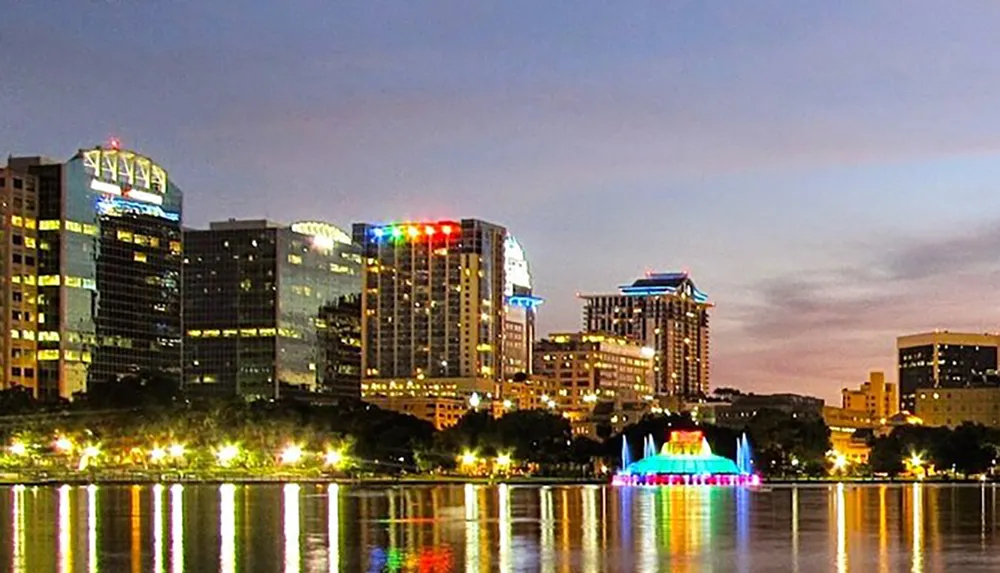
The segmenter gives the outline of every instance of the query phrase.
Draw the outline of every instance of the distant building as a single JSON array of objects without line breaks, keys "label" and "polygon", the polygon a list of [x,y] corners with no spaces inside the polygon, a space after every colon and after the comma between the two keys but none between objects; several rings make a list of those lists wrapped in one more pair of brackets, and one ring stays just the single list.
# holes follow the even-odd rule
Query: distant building
[{"label": "distant building", "polygon": [[617,294],[581,295],[584,302],[584,329],[589,332],[605,332],[628,338],[654,350],[655,374],[654,392],[657,398],[671,396],[696,401],[705,399],[709,388],[709,310],[712,306],[706,294],[698,290],[687,273],[650,274],[620,288]]},{"label": "distant building", "polygon": [[346,233],[327,223],[304,222],[286,226],[259,220],[212,222],[208,230],[186,230],[184,320],[185,324],[184,383],[191,393],[227,396],[239,395],[248,399],[281,397],[282,393],[318,392],[346,396],[358,396],[360,385],[360,323],[361,259],[359,251]]},{"label": "distant building", "polygon": [[732,402],[729,406],[719,406],[714,408],[716,424],[727,427],[742,428],[752,420],[759,412],[773,410],[797,417],[808,418],[821,418],[823,414],[824,400],[818,398],[793,394],[741,394],[733,397]]},{"label": "distant building", "polygon": [[[114,140],[108,145],[81,150],[64,163],[41,157],[11,157],[7,165],[12,171],[31,174],[37,182],[37,228],[28,233],[23,226],[14,234],[37,237],[37,276],[22,268],[22,283],[33,281],[37,287],[36,388],[41,398],[70,398],[95,384],[112,383],[124,376],[144,371],[181,380],[181,241],[182,193],[164,169],[153,159],[122,148]],[[27,367],[22,360],[22,377]]]},{"label": "distant building", "polygon": [[649,402],[653,401],[653,350],[627,338],[597,333],[556,333],[535,344],[534,361],[536,375],[554,380],[558,385],[558,392],[553,396],[557,409],[573,421],[584,421],[599,402],[610,402],[620,409],[624,403]]},{"label": "distant building", "polygon": [[1000,387],[966,387],[964,388],[943,388],[919,389],[916,394],[916,415],[925,425],[934,427],[941,426],[953,427],[966,422],[980,424],[991,427],[1000,427]]},{"label": "distant building", "polygon": [[508,412],[519,410],[528,410],[547,409],[555,411],[557,404],[556,400],[561,387],[559,380],[544,376],[533,375],[531,376],[517,376],[497,383],[494,394],[497,399],[494,402],[494,416],[498,417]]},{"label": "distant building", "polygon": [[38,386],[36,357],[38,321],[37,302],[37,273],[38,259],[37,242],[38,186],[37,178],[26,172],[18,172],[8,168],[0,168],[0,211],[3,223],[3,231],[0,237],[0,313],[2,317],[0,336],[0,363],[3,367],[0,376],[0,390],[18,386],[37,392]]},{"label": "distant building", "polygon": [[898,387],[894,384],[885,382],[885,373],[878,371],[871,371],[867,382],[862,383],[859,389],[853,390],[846,388],[842,390],[842,407],[847,410],[865,412],[875,420],[882,420],[887,419],[899,411],[899,400]]},{"label": "distant building", "polygon": [[383,409],[411,415],[419,419],[431,422],[437,430],[443,430],[455,425],[470,409],[467,400],[458,397],[428,396],[410,396],[401,394],[391,396],[383,395],[367,396],[364,400]]},{"label": "distant building", "polygon": [[382,399],[407,397],[411,406],[417,398],[426,398],[429,405],[439,404],[439,398],[460,398],[469,406],[472,400],[489,400],[496,384],[530,372],[535,309],[542,301],[532,294],[529,268],[522,248],[504,227],[476,219],[456,221],[411,222],[392,224],[357,223],[353,227],[353,240],[362,247],[365,260],[362,303],[362,343],[363,399],[382,405]]},{"label": "distant building", "polygon": [[997,370],[1000,335],[988,334],[958,333],[945,331],[935,331],[926,333],[902,336],[897,339],[900,404],[900,409],[914,412],[917,390],[927,388],[954,388],[983,383],[989,373]]}]

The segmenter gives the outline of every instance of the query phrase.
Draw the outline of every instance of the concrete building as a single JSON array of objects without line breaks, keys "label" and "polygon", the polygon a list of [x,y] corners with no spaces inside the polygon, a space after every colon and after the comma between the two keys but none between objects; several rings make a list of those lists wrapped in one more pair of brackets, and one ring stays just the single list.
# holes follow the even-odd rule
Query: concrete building
[{"label": "concrete building", "polygon": [[1000,335],[991,334],[960,333],[945,331],[936,331],[925,333],[903,336],[897,339],[900,404],[902,410],[913,412],[915,407],[916,394],[919,389],[934,388],[955,388],[973,385],[990,385],[985,382],[989,374],[997,370]]},{"label": "concrete building", "polygon": [[888,419],[899,411],[899,398],[898,387],[894,384],[885,381],[885,373],[878,371],[871,371],[869,375],[869,380],[865,382],[856,390],[846,388],[842,389],[842,406],[844,410],[866,412],[869,416],[876,420]]},{"label": "concrete building", "polygon": [[362,303],[363,377],[362,398],[374,402],[376,398],[426,398],[430,404],[442,398],[485,401],[493,397],[496,384],[530,372],[535,311],[541,300],[532,295],[531,277],[523,249],[504,227],[472,218],[459,221],[412,222],[393,224],[356,223],[353,228],[353,240],[362,247],[365,260]]},{"label": "concrete building", "polygon": [[539,341],[534,348],[534,362],[536,375],[554,380],[559,388],[554,397],[558,410],[569,414],[575,418],[586,418],[598,402],[610,402],[620,408],[623,403],[648,402],[653,401],[654,351],[628,338],[597,333],[557,333]]},{"label": "concrete building", "polygon": [[20,279],[37,281],[36,389],[41,398],[71,398],[94,384],[113,383],[123,376],[140,372],[154,372],[181,380],[181,238],[182,194],[165,169],[149,157],[121,148],[116,140],[107,145],[81,150],[64,163],[41,157],[13,157],[8,160],[9,170],[34,176],[37,185],[37,278],[24,271]]},{"label": "concrete building", "polygon": [[437,430],[442,430],[455,425],[470,409],[468,401],[464,398],[437,396],[410,396],[405,394],[365,396],[365,401],[384,409],[411,415],[419,419],[431,422]]},{"label": "concrete building", "polygon": [[709,310],[712,306],[707,296],[696,287],[687,273],[650,274],[620,288],[617,294],[593,295],[580,295],[585,302],[584,315],[584,330],[590,332],[605,332],[628,338],[654,350],[655,373],[654,392],[657,398],[676,397],[692,401],[703,400],[708,393],[709,383]]},{"label": "concrete building", "polygon": [[508,412],[519,410],[556,409],[558,404],[556,400],[560,389],[560,385],[558,380],[544,376],[533,375],[531,376],[518,376],[497,383],[494,394],[494,416],[498,417]]},{"label": "concrete building", "polygon": [[0,390],[18,386],[29,389],[37,395],[38,386],[36,357],[38,316],[37,307],[37,270],[38,260],[37,247],[38,179],[27,172],[18,172],[8,168],[0,168],[0,215],[3,221],[3,232],[0,236],[0,312],[2,316],[2,331],[0,335]]},{"label": "concrete building", "polygon": [[346,397],[360,396],[360,323],[361,255],[346,233],[331,225],[318,222],[302,222],[287,226],[259,220],[243,221],[212,222],[208,230],[186,230],[184,262],[185,387],[192,393],[253,398],[278,398],[284,393],[316,392]]},{"label": "concrete building", "polygon": [[966,387],[964,388],[943,388],[921,389],[917,390],[915,403],[916,407],[915,415],[927,426],[942,426],[953,427],[966,422],[980,424],[991,427],[1000,427],[1000,387]]}]

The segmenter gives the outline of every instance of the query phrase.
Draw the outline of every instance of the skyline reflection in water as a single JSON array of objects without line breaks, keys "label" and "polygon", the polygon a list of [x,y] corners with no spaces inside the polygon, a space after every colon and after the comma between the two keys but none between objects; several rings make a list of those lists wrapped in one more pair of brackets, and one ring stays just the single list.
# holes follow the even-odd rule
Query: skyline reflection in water
[{"label": "skyline reflection in water", "polygon": [[776,487],[760,491],[699,487],[622,489],[599,486],[557,486],[475,485],[372,488],[329,484],[242,485],[0,486],[0,570],[31,573],[48,571],[77,572],[285,571],[289,573],[413,571],[432,573],[444,572],[535,571],[561,573],[616,571],[662,572],[795,571],[985,571],[1000,570],[1000,534],[997,530],[997,487],[991,484],[965,486],[840,484],[805,487]]}]

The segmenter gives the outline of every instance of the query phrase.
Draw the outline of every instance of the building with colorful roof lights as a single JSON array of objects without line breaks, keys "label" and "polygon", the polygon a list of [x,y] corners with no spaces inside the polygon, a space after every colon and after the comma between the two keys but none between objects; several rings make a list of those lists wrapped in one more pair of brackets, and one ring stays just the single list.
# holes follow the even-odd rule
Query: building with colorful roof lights
[{"label": "building with colorful roof lights", "polygon": [[424,399],[457,398],[475,406],[492,397],[496,383],[522,372],[530,372],[536,307],[543,301],[532,294],[530,270],[522,247],[504,227],[476,219],[386,223],[382,224],[358,223],[353,226],[353,240],[362,247],[364,262],[362,305],[362,395],[368,401],[394,409],[407,400],[411,411],[421,411],[408,402]]},{"label": "building with colorful roof lights", "polygon": [[654,350],[654,393],[659,398],[673,397],[689,401],[701,399],[708,393],[710,376],[709,345],[709,309],[713,306],[706,294],[699,290],[686,272],[676,273],[652,273],[627,285],[621,286],[616,294],[580,295],[584,302],[584,328],[589,332],[604,332],[628,338]]}]

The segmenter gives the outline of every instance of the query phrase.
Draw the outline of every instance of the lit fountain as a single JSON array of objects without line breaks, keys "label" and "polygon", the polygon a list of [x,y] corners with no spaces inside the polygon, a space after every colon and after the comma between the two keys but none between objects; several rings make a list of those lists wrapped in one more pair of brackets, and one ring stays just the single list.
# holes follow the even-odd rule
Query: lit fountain
[{"label": "lit fountain", "polygon": [[614,477],[612,483],[616,485],[709,485],[732,486],[755,486],[760,484],[760,477],[753,472],[752,453],[745,433],[737,442],[737,458],[735,462],[731,459],[713,454],[707,440],[701,431],[672,431],[668,442],[664,444],[660,453],[656,453],[655,442],[651,434],[644,439],[643,458],[631,463],[629,448],[623,436],[622,469]]}]

